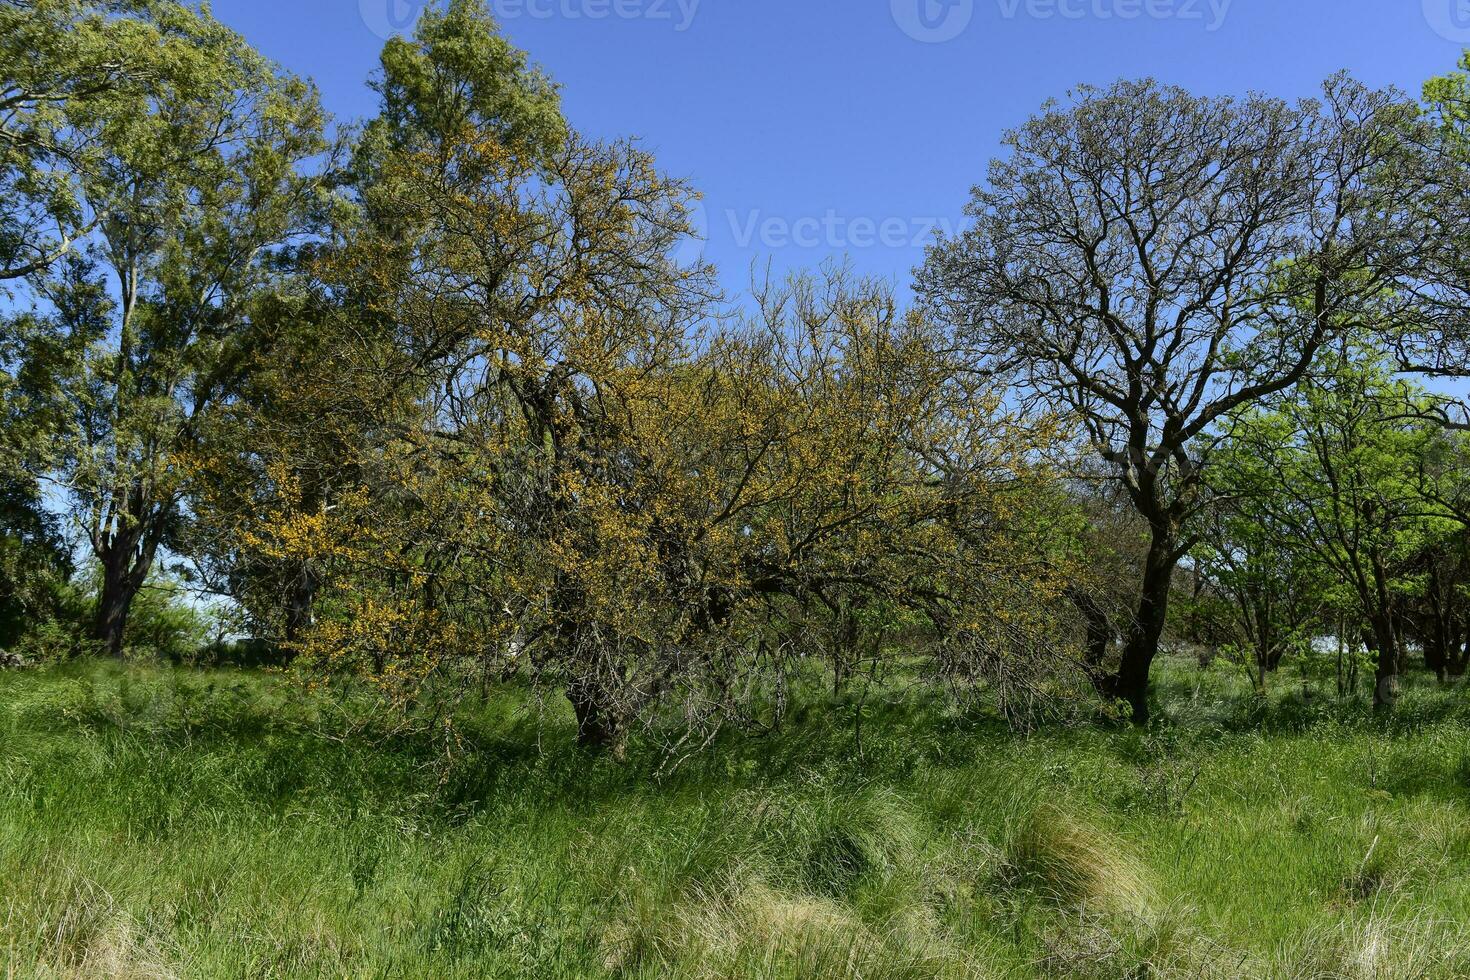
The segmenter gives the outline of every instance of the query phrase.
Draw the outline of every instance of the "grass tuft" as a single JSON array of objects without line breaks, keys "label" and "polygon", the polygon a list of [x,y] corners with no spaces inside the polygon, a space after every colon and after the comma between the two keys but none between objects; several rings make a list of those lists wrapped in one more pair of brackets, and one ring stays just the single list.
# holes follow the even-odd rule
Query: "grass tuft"
[{"label": "grass tuft", "polygon": [[1055,805],[1043,803],[1030,812],[1015,833],[1007,849],[1009,879],[1061,905],[1101,909],[1146,921],[1152,919],[1158,896],[1142,863],[1115,837]]}]

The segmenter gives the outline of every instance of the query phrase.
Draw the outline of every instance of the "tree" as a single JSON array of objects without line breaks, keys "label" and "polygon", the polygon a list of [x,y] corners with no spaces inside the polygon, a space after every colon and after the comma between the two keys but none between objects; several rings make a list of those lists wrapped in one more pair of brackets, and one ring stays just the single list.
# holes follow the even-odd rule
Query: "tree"
[{"label": "tree", "polygon": [[235,398],[215,412],[190,456],[191,555],[211,588],[228,593],[242,604],[258,637],[294,650],[311,624],[323,574],[322,561],[307,554],[284,555],[272,535],[261,530],[336,508],[338,493],[368,478],[354,462],[374,457],[394,436],[417,425],[414,402],[427,391],[426,365],[447,354],[431,340],[419,345],[399,331],[400,318],[376,312],[392,305],[384,296],[407,253],[392,249],[396,235],[412,235],[401,202],[412,201],[436,167],[451,168],[466,159],[454,142],[485,134],[538,160],[560,146],[566,134],[555,87],[500,36],[483,2],[456,0],[419,18],[414,37],[389,39],[381,54],[381,71],[370,84],[382,96],[379,114],[366,125],[342,183],[346,196],[333,215],[328,237],[298,264],[287,285],[256,317],[256,328],[271,339],[259,345]]},{"label": "tree", "polygon": [[98,126],[136,109],[161,82],[177,71],[180,46],[191,44],[198,27],[187,13],[150,0],[4,0],[0,10],[0,136],[0,283],[41,273],[98,227],[104,215],[89,206],[85,184],[99,180],[106,151],[98,143]]},{"label": "tree", "polygon": [[[567,697],[582,744],[618,754],[635,726],[678,695],[690,730],[717,723],[754,676],[781,676],[802,654],[823,654],[838,686],[876,665],[897,632],[921,621],[956,676],[981,673],[1032,636],[1021,610],[1042,605],[1044,575],[1017,558],[1033,543],[1013,516],[1044,477],[1030,453],[1053,423],[1034,433],[1007,419],[994,392],[956,373],[930,323],[900,311],[889,291],[836,271],[762,291],[759,314],[742,323],[718,316],[709,269],[680,267],[670,256],[688,228],[691,191],[661,175],[637,145],[591,143],[566,127],[555,110],[555,90],[498,36],[482,5],[465,1],[425,15],[413,38],[388,42],[376,87],[383,101],[355,156],[359,213],[317,265],[323,295],[287,312],[314,323],[310,375],[291,386],[260,372],[258,392],[219,418],[241,435],[225,439],[200,501],[232,568],[266,569],[253,580],[273,592],[279,569],[310,569],[314,615],[287,643],[326,677],[365,677],[398,706],[465,695],[496,679],[520,674]],[[265,594],[251,604],[272,619],[280,603]]]},{"label": "tree", "polygon": [[13,337],[0,332],[0,649],[14,645],[31,626],[48,618],[56,606],[57,590],[72,574],[71,554],[58,519],[45,508],[40,477],[52,459],[52,436],[58,405],[45,383],[51,367],[49,356],[60,352],[42,350],[20,351]]},{"label": "tree", "polygon": [[[1286,655],[1313,641],[1325,610],[1328,592],[1321,569],[1293,541],[1288,530],[1275,521],[1270,503],[1262,501],[1262,487],[1245,483],[1246,471],[1228,465],[1228,451],[1217,461],[1210,479],[1215,496],[1195,517],[1189,533],[1199,541],[1190,556],[1192,568],[1212,594],[1226,600],[1234,630],[1232,650],[1241,654],[1256,693],[1265,695],[1269,675],[1277,671]],[[1240,478],[1243,482],[1225,484],[1225,473]]]},{"label": "tree", "polygon": [[[1427,232],[1422,250],[1408,263],[1395,286],[1402,294],[1415,296],[1422,314],[1392,336],[1394,351],[1402,371],[1423,377],[1455,380],[1470,376],[1470,248],[1470,55],[1469,51],[1461,59],[1461,70],[1431,79],[1424,85],[1421,117],[1406,127],[1405,140],[1425,147],[1421,191],[1410,201]],[[1463,398],[1445,401],[1437,407],[1436,417],[1443,425],[1460,430],[1470,429],[1470,418]]]},{"label": "tree", "polygon": [[312,622],[321,573],[315,561],[305,556],[292,559],[272,552],[253,532],[284,508],[314,514],[334,506],[336,487],[355,478],[350,461],[365,457],[376,444],[370,422],[387,414],[364,404],[366,392],[383,390],[382,378],[372,372],[370,362],[342,358],[343,325],[307,271],[297,270],[252,314],[252,327],[259,335],[229,398],[198,422],[194,439],[179,460],[190,518],[173,546],[191,561],[194,574],[207,591],[228,597],[238,606],[253,637],[277,656],[287,656]]},{"label": "tree", "polygon": [[[147,3],[93,12],[115,26],[126,52],[149,52],[145,83],[120,88],[106,99],[68,102],[67,134],[85,148],[86,166],[70,173],[74,226],[91,230],[56,262],[27,276],[30,304],[10,325],[20,338],[32,395],[57,406],[56,478],[77,503],[80,522],[102,573],[93,633],[113,655],[122,652],[129,608],[180,518],[179,450],[190,445],[203,412],[228,397],[256,337],[251,322],[285,249],[308,230],[323,189],[309,165],[327,149],[317,94],[308,84],[282,74],[209,15],[175,3]],[[61,30],[82,32],[97,25],[91,15],[67,22]],[[21,8],[39,18],[56,5],[39,2]]]},{"label": "tree", "polygon": [[[354,167],[361,216],[321,271],[342,311],[339,369],[316,381],[321,405],[343,411],[328,423],[371,435],[331,476],[333,498],[316,493],[297,457],[266,469],[278,506],[249,535],[272,561],[307,562],[337,574],[324,617],[310,634],[308,653],[338,645],[331,663],[349,669],[363,661],[379,680],[390,663],[405,683],[431,675],[455,646],[466,656],[509,649],[518,619],[551,613],[543,625],[557,654],[586,667],[567,681],[585,740],[611,744],[621,738],[621,720],[611,711],[591,595],[580,582],[586,568],[565,568],[546,548],[611,532],[592,522],[597,489],[623,478],[629,460],[610,454],[644,375],[677,366],[687,345],[685,333],[709,292],[705,271],[679,269],[665,257],[685,226],[688,191],[658,174],[649,156],[631,144],[601,145],[569,133],[559,115],[554,88],[499,36],[482,3],[459,0],[422,18],[413,38],[389,41],[377,82],[382,108],[363,134]],[[320,389],[346,376],[365,377],[373,364],[377,397],[350,403]],[[383,645],[395,636],[411,649]]]},{"label": "tree", "polygon": [[1227,423],[1228,436],[1211,479],[1217,494],[1245,499],[1267,516],[1270,528],[1297,553],[1310,558],[1343,587],[1362,618],[1366,644],[1376,657],[1375,705],[1384,706],[1394,702],[1405,656],[1404,629],[1407,605],[1414,592],[1415,563],[1426,547],[1453,526],[1448,512],[1425,499],[1417,479],[1418,464],[1430,451],[1437,432],[1421,420],[1427,397],[1394,376],[1379,347],[1345,342],[1330,352],[1292,397],[1280,397]]},{"label": "tree", "polygon": [[1470,542],[1461,526],[1454,526],[1443,533],[1427,536],[1411,566],[1416,578],[1422,583],[1410,597],[1406,617],[1411,635],[1418,640],[1424,655],[1424,665],[1443,683],[1454,677],[1463,677],[1470,664],[1470,606],[1467,602],[1467,591],[1470,587]]},{"label": "tree", "polygon": [[35,624],[52,616],[58,601],[57,591],[72,574],[71,561],[56,519],[42,508],[33,482],[20,478],[0,481],[0,651],[12,646]]},{"label": "tree", "polygon": [[1242,100],[1197,97],[1147,81],[1083,90],[1067,105],[1054,105],[1007,137],[1012,156],[996,163],[968,207],[974,227],[931,248],[917,286],[981,369],[1012,377],[1039,402],[1074,414],[1149,528],[1150,544],[1117,669],[1103,678],[1104,693],[1127,700],[1138,723],[1147,721],[1149,673],[1165,626],[1173,571],[1195,543],[1184,529],[1198,506],[1212,448],[1205,436],[1216,422],[1301,380],[1325,342],[1358,324],[1394,322],[1406,316],[1386,290],[1415,247],[1420,227],[1392,206],[1418,178],[1401,132],[1416,109],[1395,93],[1370,91],[1344,77],[1327,83],[1323,100],[1294,105],[1256,95]]},{"label": "tree", "polygon": [[[1415,486],[1430,511],[1445,513],[1450,520],[1425,538],[1415,561],[1415,569],[1422,582],[1409,620],[1424,650],[1426,666],[1442,680],[1464,675],[1470,665],[1470,534],[1470,444],[1465,433],[1453,426],[1428,440],[1424,451],[1414,461]],[[1430,403],[1438,417],[1448,397],[1438,396]]]},{"label": "tree", "polygon": [[[684,342],[629,333],[575,339],[581,392],[540,431],[502,376],[521,380],[519,365],[477,372],[464,388],[333,477],[344,482],[332,511],[300,509],[290,484],[251,532],[276,559],[309,561],[323,572],[321,614],[301,645],[309,660],[331,674],[365,675],[402,703],[466,690],[466,681],[520,674],[561,690],[572,704],[582,743],[619,753],[634,725],[671,697],[682,695],[689,724],[715,724],[754,678],[783,675],[801,654],[825,658],[837,685],[878,669],[895,639],[929,637],[948,676],[960,682],[1005,675],[1041,648],[1039,622],[1059,576],[1045,574],[1026,528],[1043,538],[1042,475],[1028,455],[1038,435],[1003,418],[996,400],[953,384],[953,371],[922,324],[897,315],[891,297],[873,285],[803,281],[766,294],[762,318],[744,328]],[[612,360],[593,359],[594,343],[619,345]]]}]

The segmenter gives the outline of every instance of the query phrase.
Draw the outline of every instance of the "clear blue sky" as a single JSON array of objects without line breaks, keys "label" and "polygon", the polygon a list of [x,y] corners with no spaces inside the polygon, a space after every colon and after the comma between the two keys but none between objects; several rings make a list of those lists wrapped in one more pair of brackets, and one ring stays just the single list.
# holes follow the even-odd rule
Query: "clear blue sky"
[{"label": "clear blue sky", "polygon": [[[690,179],[705,195],[706,251],[733,290],[747,285],[751,263],[772,260],[778,269],[815,264],[845,252],[859,270],[905,283],[931,226],[957,223],[970,186],[981,180],[1002,132],[1077,83],[1149,75],[1210,95],[1259,91],[1293,97],[1313,94],[1324,77],[1344,67],[1372,85],[1394,84],[1416,92],[1425,78],[1452,68],[1470,38],[1470,0],[620,0],[493,0],[506,34],[562,85],[565,110],[576,128],[598,137],[637,136],[655,151],[665,171]],[[421,0],[213,0],[214,12],[269,56],[318,82],[330,109],[341,119],[369,115],[374,101],[365,86],[385,34],[411,22]]]}]

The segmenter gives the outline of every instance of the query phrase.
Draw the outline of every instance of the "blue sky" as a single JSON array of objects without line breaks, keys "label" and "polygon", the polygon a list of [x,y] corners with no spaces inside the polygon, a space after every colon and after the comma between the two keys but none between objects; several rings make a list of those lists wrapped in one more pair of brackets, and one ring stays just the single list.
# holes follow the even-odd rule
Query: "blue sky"
[{"label": "blue sky", "polygon": [[[690,179],[704,194],[705,250],[732,291],[748,285],[752,263],[783,270],[846,254],[858,270],[905,283],[931,231],[959,223],[969,187],[982,179],[1002,133],[1075,84],[1149,75],[1210,95],[1256,90],[1292,97],[1312,94],[1328,74],[1346,68],[1368,83],[1417,90],[1425,78],[1452,68],[1470,38],[1470,0],[698,0],[492,0],[505,32],[562,85],[565,111],[576,127],[598,137],[638,136],[656,153],[665,171]],[[330,110],[348,120],[372,113],[373,99],[365,84],[385,35],[411,24],[422,0],[213,0],[213,11],[266,54],[318,82]]]}]

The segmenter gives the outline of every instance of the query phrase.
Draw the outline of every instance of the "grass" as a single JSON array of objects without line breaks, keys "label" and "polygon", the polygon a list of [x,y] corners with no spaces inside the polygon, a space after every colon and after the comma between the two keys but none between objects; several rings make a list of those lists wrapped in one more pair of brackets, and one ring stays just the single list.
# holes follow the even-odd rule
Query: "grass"
[{"label": "grass", "polygon": [[339,738],[354,708],[261,673],[86,664],[0,676],[0,975],[18,977],[977,977],[1141,977],[1424,978],[1470,976],[1470,696],[1420,682],[1390,718],[1296,688],[1263,705],[1246,696],[1230,676],[1172,661],[1160,687],[1166,721],[1148,733],[1076,723],[1017,738],[992,721],[959,717],[941,705],[901,698],[871,703],[857,759],[849,714],[814,710],[779,736],[726,738],[670,775],[653,778],[661,759],[634,751],[623,766],[584,755],[571,745],[570,719],[508,690],[459,724],[466,744],[448,760],[432,737]]}]

